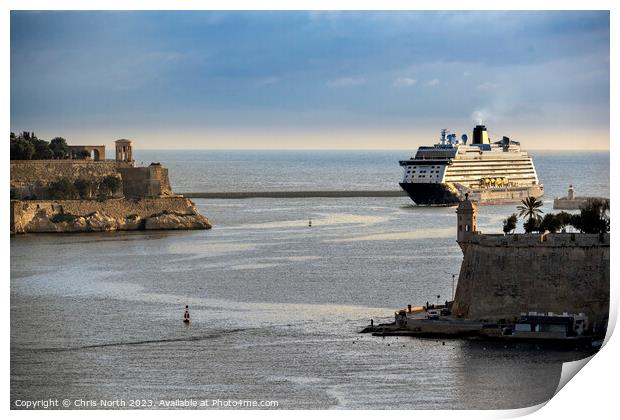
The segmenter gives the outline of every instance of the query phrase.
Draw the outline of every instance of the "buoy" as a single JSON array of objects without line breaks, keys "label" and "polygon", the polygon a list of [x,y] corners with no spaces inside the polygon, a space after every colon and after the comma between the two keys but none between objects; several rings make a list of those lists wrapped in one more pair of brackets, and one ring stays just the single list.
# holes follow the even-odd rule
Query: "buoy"
[{"label": "buoy", "polygon": [[190,316],[188,306],[187,304],[185,307],[185,310],[183,318],[183,322],[185,323],[189,323],[190,321]]},{"label": "buoy", "polygon": [[308,222],[308,227],[312,227],[312,222],[310,218]]}]

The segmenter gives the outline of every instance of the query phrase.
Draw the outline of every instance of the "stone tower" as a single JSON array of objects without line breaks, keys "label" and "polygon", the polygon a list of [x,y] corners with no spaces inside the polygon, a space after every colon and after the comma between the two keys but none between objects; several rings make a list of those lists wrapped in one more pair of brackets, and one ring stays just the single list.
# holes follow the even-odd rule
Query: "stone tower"
[{"label": "stone tower", "polygon": [[456,210],[457,216],[457,240],[463,251],[465,246],[477,232],[477,205],[468,199],[468,194],[465,194],[465,200],[460,203]]},{"label": "stone tower", "polygon": [[134,159],[133,161],[132,148],[132,142],[127,139],[120,139],[115,141],[116,153],[116,162],[125,162],[129,163],[133,165]]}]

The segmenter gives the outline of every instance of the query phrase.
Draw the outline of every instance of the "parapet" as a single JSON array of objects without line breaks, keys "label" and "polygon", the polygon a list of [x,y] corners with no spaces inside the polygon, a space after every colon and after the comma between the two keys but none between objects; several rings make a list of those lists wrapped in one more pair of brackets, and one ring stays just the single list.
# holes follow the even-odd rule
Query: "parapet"
[{"label": "parapet", "polygon": [[499,234],[478,234],[471,237],[469,243],[489,247],[581,247],[604,246],[609,246],[610,242],[610,234],[604,234],[564,233],[547,233],[545,234],[511,234],[507,235]]}]

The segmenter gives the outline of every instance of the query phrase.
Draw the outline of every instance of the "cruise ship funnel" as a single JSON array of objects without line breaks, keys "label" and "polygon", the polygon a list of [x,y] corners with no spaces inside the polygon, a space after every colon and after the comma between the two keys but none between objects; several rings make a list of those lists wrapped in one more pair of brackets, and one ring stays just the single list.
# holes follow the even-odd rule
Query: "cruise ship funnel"
[{"label": "cruise ship funnel", "polygon": [[473,144],[490,144],[490,141],[486,127],[483,125],[477,125],[474,127],[473,134]]}]

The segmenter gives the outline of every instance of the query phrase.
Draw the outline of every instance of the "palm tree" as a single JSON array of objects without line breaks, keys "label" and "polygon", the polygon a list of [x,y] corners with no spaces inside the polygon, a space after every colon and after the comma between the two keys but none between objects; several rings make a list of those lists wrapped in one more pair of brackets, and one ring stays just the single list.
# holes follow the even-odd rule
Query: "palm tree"
[{"label": "palm tree", "polygon": [[540,220],[541,218],[542,210],[539,208],[542,207],[543,203],[535,197],[528,197],[522,200],[522,205],[517,206],[517,210],[519,211],[519,217],[530,219]]}]

